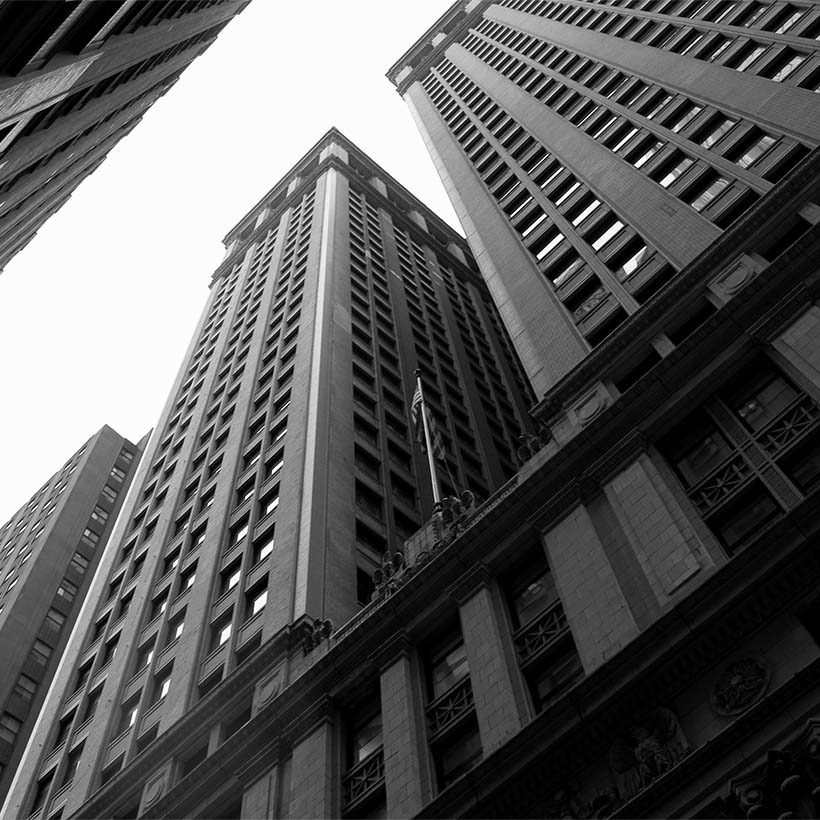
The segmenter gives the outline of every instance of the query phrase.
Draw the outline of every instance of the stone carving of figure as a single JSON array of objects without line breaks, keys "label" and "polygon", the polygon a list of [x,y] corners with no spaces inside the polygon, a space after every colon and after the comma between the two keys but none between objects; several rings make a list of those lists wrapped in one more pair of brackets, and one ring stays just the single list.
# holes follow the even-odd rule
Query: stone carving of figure
[{"label": "stone carving of figure", "polygon": [[674,766],[688,753],[690,749],[676,716],[668,708],[658,707],[651,712],[642,724],[632,728],[626,737],[618,739],[610,748],[609,763],[620,797],[625,801],[629,800]]}]

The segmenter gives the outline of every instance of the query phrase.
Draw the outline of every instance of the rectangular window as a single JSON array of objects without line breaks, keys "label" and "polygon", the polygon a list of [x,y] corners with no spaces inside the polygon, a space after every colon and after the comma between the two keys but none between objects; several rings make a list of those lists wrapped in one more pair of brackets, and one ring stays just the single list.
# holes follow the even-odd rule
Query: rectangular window
[{"label": "rectangular window", "polygon": [[95,506],[91,514],[91,519],[100,523],[100,524],[104,524],[108,520],[109,514],[103,509],[99,506]]},{"label": "rectangular window", "polygon": [[118,481],[121,482],[126,478],[126,474],[123,470],[118,467],[114,466],[111,470],[110,475]]},{"label": "rectangular window", "polygon": [[51,627],[57,630],[60,630],[66,619],[64,615],[51,607],[48,611],[45,618],[45,622]]},{"label": "rectangular window", "polygon": [[689,189],[683,196],[684,201],[688,201],[695,210],[699,212],[706,208],[719,194],[729,186],[729,180],[719,176],[710,176],[705,183],[702,179],[694,188]]},{"label": "rectangular window", "polygon": [[736,150],[732,152],[731,158],[742,168],[748,168],[764,155],[775,143],[776,139],[768,134],[764,134],[755,129],[750,136],[743,140]]},{"label": "rectangular window", "polygon": [[89,528],[85,528],[82,535],[82,540],[91,545],[95,546],[99,542],[100,538],[99,534],[98,534]]},{"label": "rectangular window", "polygon": [[78,587],[70,582],[64,579],[58,588],[56,594],[61,597],[67,602],[72,602],[74,599],[78,591]]},{"label": "rectangular window", "polygon": [[722,115],[712,119],[704,129],[699,130],[696,139],[705,148],[709,149],[714,145],[735,125],[737,121]]},{"label": "rectangular window", "polygon": [[20,675],[13,689],[13,693],[27,702],[31,702],[37,689],[37,682],[25,675]]},{"label": "rectangular window", "polygon": [[23,723],[6,711],[0,718],[0,739],[4,740],[13,745]]},{"label": "rectangular window", "polygon": [[255,564],[268,557],[272,553],[274,546],[274,539],[272,536],[269,540],[261,544],[255,545],[254,550],[254,558],[253,563]]},{"label": "rectangular window", "polygon": [[85,574],[86,571],[89,565],[89,560],[78,552],[75,552],[72,557],[69,566],[80,574]]}]

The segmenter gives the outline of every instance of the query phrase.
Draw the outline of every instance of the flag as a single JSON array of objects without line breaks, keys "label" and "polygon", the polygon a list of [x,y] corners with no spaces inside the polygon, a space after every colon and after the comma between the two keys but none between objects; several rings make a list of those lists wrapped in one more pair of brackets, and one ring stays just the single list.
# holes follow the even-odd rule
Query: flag
[{"label": "flag", "polygon": [[420,385],[417,385],[411,404],[411,420],[413,424],[416,440],[420,445],[422,452],[426,452],[426,448],[422,416],[424,412],[432,441],[433,455],[440,460],[445,460],[445,449],[442,437],[437,428],[435,418],[424,403]]}]

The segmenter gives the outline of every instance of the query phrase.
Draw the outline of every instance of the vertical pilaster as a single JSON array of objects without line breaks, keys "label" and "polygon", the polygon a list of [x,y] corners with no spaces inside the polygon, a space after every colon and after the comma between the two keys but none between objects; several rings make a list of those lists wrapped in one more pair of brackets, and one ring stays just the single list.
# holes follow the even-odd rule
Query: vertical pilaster
[{"label": "vertical pilaster", "polygon": [[800,387],[816,400],[820,400],[820,306],[812,305],[771,343],[770,356],[785,373]]},{"label": "vertical pilaster", "polygon": [[579,503],[566,517],[552,526],[544,535],[546,553],[584,670],[588,674],[618,652],[638,634],[638,628],[617,577],[585,506]]},{"label": "vertical pilaster", "polygon": [[403,633],[384,648],[374,660],[381,669],[380,683],[383,731],[383,746],[387,816],[393,818],[412,817],[419,812],[431,796],[431,778],[417,660],[412,645]]},{"label": "vertical pilaster", "polygon": [[661,605],[667,604],[678,589],[697,574],[706,563],[711,563],[692,527],[647,455],[643,454],[605,485],[605,493],[622,528],[626,534],[654,594]]},{"label": "vertical pilaster", "polygon": [[500,619],[500,604],[493,592],[491,575],[482,564],[474,569],[450,591],[458,604],[462,631],[469,668],[474,701],[484,756],[488,755],[519,731],[527,713],[526,696],[512,650],[512,640],[504,635],[508,628]]},{"label": "vertical pilaster", "polygon": [[279,786],[279,768],[277,764],[245,790],[242,801],[242,818],[273,818],[277,817],[276,811],[277,797]]},{"label": "vertical pilaster", "polygon": [[297,734],[293,744],[290,807],[289,816],[293,818],[320,818],[335,817],[339,815],[337,780],[337,757],[335,743],[334,713],[329,699],[325,698],[316,705],[302,725],[310,727]]}]

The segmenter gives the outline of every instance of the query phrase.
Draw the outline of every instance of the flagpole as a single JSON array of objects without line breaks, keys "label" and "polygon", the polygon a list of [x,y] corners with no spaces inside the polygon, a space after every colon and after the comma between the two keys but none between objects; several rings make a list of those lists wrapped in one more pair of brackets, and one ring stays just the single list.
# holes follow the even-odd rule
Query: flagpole
[{"label": "flagpole", "polygon": [[421,415],[427,453],[428,463],[430,473],[434,504],[434,508],[437,512],[441,504],[441,500],[436,470],[435,463],[435,459],[424,399],[421,378],[421,370],[417,368],[414,372],[417,380],[417,387],[421,400]]}]

